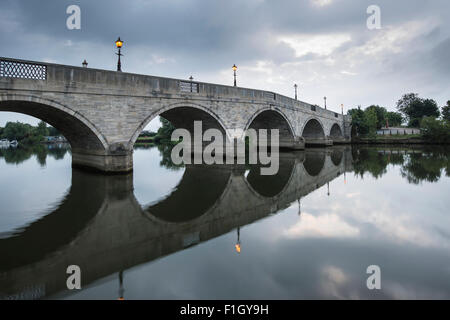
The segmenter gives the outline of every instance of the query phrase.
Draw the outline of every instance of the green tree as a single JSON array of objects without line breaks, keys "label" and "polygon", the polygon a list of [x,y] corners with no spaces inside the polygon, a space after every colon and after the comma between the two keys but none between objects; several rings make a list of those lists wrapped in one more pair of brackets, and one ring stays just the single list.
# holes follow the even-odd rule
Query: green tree
[{"label": "green tree", "polygon": [[422,118],[425,117],[439,117],[440,114],[438,105],[434,100],[430,99],[423,99],[419,98],[418,94],[413,93],[409,93],[404,95],[397,103],[397,108],[400,112],[404,114],[406,119],[408,120],[408,125],[414,127],[418,127]]},{"label": "green tree", "polygon": [[448,102],[447,100],[447,105],[442,107],[442,118],[447,121],[450,121],[450,99]]},{"label": "green tree", "polygon": [[367,108],[366,107],[365,113],[368,109],[372,109],[375,111],[377,120],[376,127],[378,129],[379,129],[386,124],[386,121],[385,116],[387,112],[387,110],[383,107],[381,107],[377,105],[372,105]]},{"label": "green tree", "polygon": [[421,123],[421,131],[424,138],[431,141],[439,143],[446,143],[450,142],[450,122],[443,120],[439,120],[433,117],[424,117]]},{"label": "green tree", "polygon": [[49,126],[48,129],[48,136],[58,136],[62,134],[55,128],[51,126]]},{"label": "green tree", "polygon": [[49,131],[45,122],[44,121],[40,121],[38,124],[38,125],[35,130],[36,130],[36,134],[43,137],[43,136],[47,136],[49,135]]},{"label": "green tree", "polygon": [[31,133],[33,128],[31,125],[18,122],[8,122],[4,128],[3,137],[9,140],[16,140],[20,141],[23,140],[28,137]]},{"label": "green tree", "polygon": [[388,121],[390,127],[391,126],[401,126],[401,125],[403,121],[403,117],[401,113],[397,112],[387,112],[385,116]]},{"label": "green tree", "polygon": [[373,137],[376,135],[377,123],[377,114],[375,109],[373,108],[367,108],[364,112],[364,118],[365,126],[367,127],[368,133],[369,136]]},{"label": "green tree", "polygon": [[155,137],[155,142],[161,141],[164,142],[170,142],[172,133],[175,129],[175,127],[166,119],[162,117],[160,117],[160,119],[162,126],[158,129],[157,134]]},{"label": "green tree", "polygon": [[368,133],[368,129],[365,122],[364,112],[359,106],[358,108],[354,108],[347,111],[347,114],[351,116],[352,118],[352,126],[356,128],[356,132],[359,134],[363,135]]}]

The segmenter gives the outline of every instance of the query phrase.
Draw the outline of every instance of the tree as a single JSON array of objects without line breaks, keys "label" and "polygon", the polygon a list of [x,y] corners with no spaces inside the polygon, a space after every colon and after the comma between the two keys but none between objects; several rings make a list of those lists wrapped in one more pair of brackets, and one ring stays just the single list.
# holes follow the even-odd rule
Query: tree
[{"label": "tree", "polygon": [[447,105],[442,107],[442,118],[447,121],[450,121],[450,99],[448,102],[447,100]]},{"label": "tree", "polygon": [[440,143],[446,143],[450,142],[450,123],[444,120],[439,120],[433,117],[424,117],[421,123],[421,128],[422,134],[424,138],[433,142]]},{"label": "tree", "polygon": [[38,143],[43,140],[41,136],[48,135],[48,130],[46,126],[45,122],[40,122],[38,126],[36,127],[31,126],[31,125],[18,122],[8,122],[5,127],[3,131],[2,138],[5,138],[9,140],[15,140],[20,141],[21,145],[26,144],[33,144]]},{"label": "tree", "polygon": [[439,107],[435,100],[431,99],[425,99],[423,101],[421,117],[419,118],[427,117],[431,117],[438,118],[440,115]]},{"label": "tree", "polygon": [[352,125],[355,129],[356,127],[356,132],[363,135],[368,133],[368,131],[364,118],[364,112],[359,106],[358,108],[354,108],[347,111],[347,114],[351,116],[352,118]]},{"label": "tree", "polygon": [[26,138],[30,135],[33,128],[31,125],[18,122],[8,122],[4,128],[3,137],[9,140],[16,140],[20,141]]},{"label": "tree", "polygon": [[385,116],[389,124],[389,126],[401,126],[401,125],[403,121],[403,117],[401,113],[397,112],[387,112]]},{"label": "tree", "polygon": [[48,129],[48,135],[51,136],[58,136],[62,134],[55,128],[51,126],[49,126]]},{"label": "tree", "polygon": [[47,136],[49,135],[49,131],[45,122],[44,121],[40,121],[38,124],[38,126],[36,128],[36,134],[39,136]]},{"label": "tree", "polygon": [[175,127],[166,119],[162,117],[160,117],[160,121],[162,125],[158,130],[155,139],[156,142],[161,140],[169,142],[171,141],[171,137],[172,133],[175,129]]},{"label": "tree", "polygon": [[377,127],[377,114],[375,108],[367,108],[364,112],[364,119],[365,125],[367,128],[369,137],[370,136],[375,136]]},{"label": "tree", "polygon": [[438,105],[434,100],[430,99],[423,99],[419,98],[418,94],[413,93],[409,93],[404,95],[397,103],[397,108],[400,112],[404,114],[406,119],[408,120],[408,125],[418,127],[422,118],[425,117],[439,117],[440,114]]},{"label": "tree", "polygon": [[367,108],[366,107],[365,113],[368,109],[372,109],[375,111],[377,120],[376,127],[378,129],[379,129],[384,125],[386,124],[385,116],[387,112],[387,110],[383,107],[381,107],[377,105],[372,105]]}]

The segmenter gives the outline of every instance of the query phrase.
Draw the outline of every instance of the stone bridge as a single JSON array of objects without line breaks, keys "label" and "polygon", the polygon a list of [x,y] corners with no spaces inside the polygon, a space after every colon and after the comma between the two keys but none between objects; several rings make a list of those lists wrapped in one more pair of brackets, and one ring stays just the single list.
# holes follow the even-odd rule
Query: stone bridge
[{"label": "stone bridge", "polygon": [[146,125],[157,116],[162,116],[171,122],[175,127],[188,129],[192,133],[194,120],[202,120],[204,130],[211,128],[219,129],[227,141],[234,143],[245,138],[246,129],[280,129],[280,147],[290,149],[302,149],[309,145],[328,145],[350,142],[350,118],[314,105],[292,99],[272,92],[183,80],[39,62],[0,58],[0,111],[19,112],[39,118],[58,129],[68,140],[72,147],[72,165],[92,168],[106,172],[126,172],[132,170],[133,145]]},{"label": "stone bridge", "polygon": [[53,211],[13,234],[0,240],[0,299],[40,298],[66,291],[67,267],[72,264],[79,265],[82,271],[82,287],[107,276],[170,254],[211,239],[281,211],[346,172],[352,170],[352,157],[350,147],[341,146],[325,149],[316,149],[282,154],[280,161],[280,170],[275,176],[259,176],[259,167],[231,166],[215,166],[195,165],[186,167],[183,177],[172,193],[155,203],[141,206],[133,194],[133,175],[95,175],[74,169],[72,173],[72,185],[66,196]]}]

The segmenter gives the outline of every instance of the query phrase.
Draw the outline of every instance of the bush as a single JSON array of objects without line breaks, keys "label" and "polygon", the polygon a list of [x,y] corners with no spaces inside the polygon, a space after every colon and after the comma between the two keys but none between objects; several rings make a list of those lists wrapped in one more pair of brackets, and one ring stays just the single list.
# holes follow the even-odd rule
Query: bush
[{"label": "bush", "polygon": [[450,125],[448,121],[442,120],[438,120],[433,117],[424,117],[421,122],[421,131],[424,139],[432,141],[438,143],[450,143]]}]

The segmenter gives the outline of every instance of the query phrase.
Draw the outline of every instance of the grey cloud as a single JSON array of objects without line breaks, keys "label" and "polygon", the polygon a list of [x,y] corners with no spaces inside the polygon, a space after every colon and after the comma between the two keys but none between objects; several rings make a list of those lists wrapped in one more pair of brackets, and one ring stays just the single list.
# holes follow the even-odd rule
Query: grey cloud
[{"label": "grey cloud", "polygon": [[[328,5],[321,7],[314,6],[311,0],[235,0],[219,1],[197,0],[183,1],[135,0],[123,1],[101,0],[62,0],[58,1],[12,0],[3,0],[0,5],[0,15],[3,19],[0,31],[0,39],[7,39],[8,45],[3,47],[0,55],[33,60],[47,60],[67,64],[80,64],[85,57],[92,67],[112,69],[115,63],[114,41],[118,35],[125,39],[124,54],[124,70],[139,73],[147,73],[175,77],[186,77],[193,72],[195,78],[202,77],[218,83],[228,83],[229,79],[221,79],[220,72],[235,63],[241,66],[255,66],[258,61],[269,61],[283,79],[307,82],[313,75],[326,71],[329,76],[322,79],[322,83],[305,87],[304,98],[312,103],[320,103],[326,89],[327,95],[348,105],[359,103],[393,104],[403,92],[394,93],[389,83],[412,82],[412,72],[418,80],[410,86],[420,89],[423,78],[428,81],[421,91],[425,95],[433,91],[440,102],[445,100],[445,83],[448,88],[448,38],[450,34],[450,24],[444,15],[450,8],[448,0],[425,1],[419,0],[405,0],[401,1],[381,0],[375,1],[381,8],[382,28],[396,27],[411,21],[427,20],[436,22],[436,27],[428,33],[417,38],[413,46],[407,45],[405,53],[380,52],[379,60],[385,62],[379,66],[362,55],[356,56],[351,55],[355,48],[362,47],[378,34],[366,29],[366,9],[373,1],[334,0]],[[303,34],[308,36],[346,34],[352,38],[327,55],[320,55],[313,51],[297,58],[294,48],[277,41],[277,37]],[[77,3],[82,9],[82,30],[72,31],[66,29],[66,7]],[[240,77],[240,83],[245,86],[264,85],[264,79]],[[361,78],[338,78],[341,71],[351,65],[357,66],[352,72]],[[286,82],[270,89],[290,96],[292,84]],[[361,97],[343,94],[356,83],[360,86]],[[327,65],[325,59],[336,59],[334,67]],[[281,68],[291,62],[299,67]],[[370,78],[370,88],[364,86],[364,80]],[[433,72],[438,80],[429,82]]]}]

